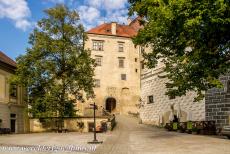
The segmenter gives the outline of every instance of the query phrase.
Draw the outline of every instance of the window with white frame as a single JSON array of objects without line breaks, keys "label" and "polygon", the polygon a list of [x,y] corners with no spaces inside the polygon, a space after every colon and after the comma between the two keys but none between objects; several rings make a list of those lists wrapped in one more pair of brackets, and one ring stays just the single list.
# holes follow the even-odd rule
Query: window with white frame
[{"label": "window with white frame", "polygon": [[103,47],[104,41],[98,40],[93,40],[93,50],[99,51],[103,51]]},{"label": "window with white frame", "polygon": [[102,56],[95,56],[95,60],[96,66],[102,66]]},{"label": "window with white frame", "polygon": [[123,42],[119,42],[118,45],[118,51],[120,52],[124,52],[124,43]]}]

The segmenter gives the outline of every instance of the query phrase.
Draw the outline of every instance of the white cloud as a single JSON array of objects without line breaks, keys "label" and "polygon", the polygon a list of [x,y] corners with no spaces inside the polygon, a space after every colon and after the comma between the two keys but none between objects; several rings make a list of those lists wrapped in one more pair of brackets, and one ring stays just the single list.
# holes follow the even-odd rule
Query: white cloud
[{"label": "white cloud", "polygon": [[26,1],[27,0],[0,0],[0,18],[6,18],[10,19],[15,23],[15,27],[19,28],[20,29],[25,30],[31,26],[31,24],[28,20],[28,18],[31,14],[30,10]]},{"label": "white cloud", "polygon": [[106,10],[111,10],[120,9],[124,8],[126,3],[127,3],[127,0],[85,0],[85,3],[90,6],[92,6],[98,8],[102,8]]},{"label": "white cloud", "polygon": [[89,30],[91,28],[101,24],[105,22],[108,22],[115,21],[122,24],[123,23],[127,23],[128,13],[128,9],[126,8],[127,2],[127,0],[84,0],[83,4],[79,4],[78,2],[77,11],[79,12],[81,21],[83,22],[83,24],[86,28],[86,30]]},{"label": "white cloud", "polygon": [[81,18],[81,20],[85,21],[86,22],[91,23],[98,19],[99,17],[100,19],[100,11],[97,9],[93,7],[82,5],[84,6],[81,6],[78,8],[79,14]]}]

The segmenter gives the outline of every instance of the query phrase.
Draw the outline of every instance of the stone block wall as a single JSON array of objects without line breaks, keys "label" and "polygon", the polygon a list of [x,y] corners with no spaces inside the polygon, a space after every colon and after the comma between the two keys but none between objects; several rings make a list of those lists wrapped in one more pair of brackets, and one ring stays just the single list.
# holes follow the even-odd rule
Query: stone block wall
[{"label": "stone block wall", "polygon": [[219,89],[215,88],[211,89],[206,92],[205,100],[206,116],[206,120],[213,120],[216,122],[216,126],[219,127],[225,126],[226,125],[230,125],[230,85],[229,87],[230,79],[230,74],[220,77],[220,81],[223,83],[224,87],[224,88]]}]

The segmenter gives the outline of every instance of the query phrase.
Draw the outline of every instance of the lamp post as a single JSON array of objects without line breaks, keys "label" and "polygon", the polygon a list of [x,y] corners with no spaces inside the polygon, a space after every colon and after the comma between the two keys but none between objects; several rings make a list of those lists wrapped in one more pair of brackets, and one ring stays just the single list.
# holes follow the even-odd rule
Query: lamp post
[{"label": "lamp post", "polygon": [[93,130],[94,134],[94,138],[93,141],[90,141],[87,143],[92,144],[101,144],[104,142],[102,141],[98,141],[96,137],[96,111],[98,108],[98,107],[95,103],[95,101],[92,105],[91,103],[90,106],[93,106],[93,109],[94,113],[93,111],[94,125],[94,132]]}]

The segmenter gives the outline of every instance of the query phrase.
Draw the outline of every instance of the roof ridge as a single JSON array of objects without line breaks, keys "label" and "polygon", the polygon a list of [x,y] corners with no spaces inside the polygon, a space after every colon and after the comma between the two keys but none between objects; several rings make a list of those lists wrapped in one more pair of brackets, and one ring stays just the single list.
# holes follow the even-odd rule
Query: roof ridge
[{"label": "roof ridge", "polygon": [[112,34],[111,28],[111,24],[113,23],[109,22],[111,23],[104,23],[93,28],[87,31],[86,33],[93,34],[103,35],[107,35],[123,37],[127,37],[131,38],[135,36],[136,34],[137,36],[137,33],[140,27],[136,26],[136,27],[128,25],[124,25],[124,24],[117,23],[117,28],[116,35]]},{"label": "roof ridge", "polygon": [[16,62],[4,53],[5,52],[0,51],[0,61],[11,66],[16,67]]}]

